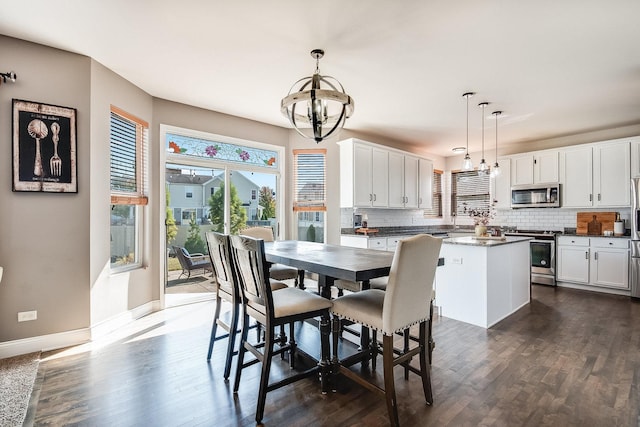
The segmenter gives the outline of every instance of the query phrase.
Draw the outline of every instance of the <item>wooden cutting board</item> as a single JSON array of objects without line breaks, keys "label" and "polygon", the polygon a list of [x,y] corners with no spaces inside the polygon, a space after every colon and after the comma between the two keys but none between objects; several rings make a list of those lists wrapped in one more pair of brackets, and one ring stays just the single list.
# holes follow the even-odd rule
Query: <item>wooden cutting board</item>
[{"label": "wooden cutting board", "polygon": [[604,231],[610,230],[613,231],[617,212],[577,212],[577,222],[576,233],[579,234],[602,235]]}]

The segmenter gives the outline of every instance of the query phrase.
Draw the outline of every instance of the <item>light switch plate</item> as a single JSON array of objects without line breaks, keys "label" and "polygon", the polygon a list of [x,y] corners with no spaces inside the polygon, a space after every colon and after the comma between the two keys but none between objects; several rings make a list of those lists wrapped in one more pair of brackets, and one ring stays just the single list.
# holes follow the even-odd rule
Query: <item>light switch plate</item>
[{"label": "light switch plate", "polygon": [[18,315],[18,322],[29,321],[36,320],[37,318],[37,311],[33,311],[19,312]]}]

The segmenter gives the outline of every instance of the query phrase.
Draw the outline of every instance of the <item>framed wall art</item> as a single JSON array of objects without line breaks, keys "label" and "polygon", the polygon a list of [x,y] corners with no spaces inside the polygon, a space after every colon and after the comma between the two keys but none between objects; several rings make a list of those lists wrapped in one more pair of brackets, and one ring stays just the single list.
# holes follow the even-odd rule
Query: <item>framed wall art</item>
[{"label": "framed wall art", "polygon": [[28,101],[13,99],[13,191],[77,193],[77,174],[76,109]]}]

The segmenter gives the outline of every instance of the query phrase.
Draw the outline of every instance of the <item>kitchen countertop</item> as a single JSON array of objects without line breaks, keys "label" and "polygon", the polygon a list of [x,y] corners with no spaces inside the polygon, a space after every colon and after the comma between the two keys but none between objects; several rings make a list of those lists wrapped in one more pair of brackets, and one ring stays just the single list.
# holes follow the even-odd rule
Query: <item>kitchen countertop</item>
[{"label": "kitchen countertop", "polygon": [[356,233],[354,228],[341,228],[341,235],[357,236],[370,238],[394,236],[401,236],[405,235],[408,236],[425,233],[426,234],[445,234],[451,232],[465,232],[474,233],[474,227],[462,228],[457,228],[455,229],[451,227],[441,226],[408,226],[404,227],[371,227],[378,229],[378,232],[365,235],[361,233]]},{"label": "kitchen countertop", "polygon": [[490,247],[522,242],[532,240],[534,239],[530,237],[507,236],[505,240],[491,240],[477,239],[473,236],[465,236],[463,237],[448,238],[443,240],[443,244],[465,245],[468,246],[477,246]]},{"label": "kitchen countertop", "polygon": [[574,232],[571,232],[567,233],[559,234],[556,236],[567,236],[584,237],[605,238],[616,238],[629,239],[631,238],[630,234],[628,235],[611,235],[613,236],[598,235],[578,234]]}]

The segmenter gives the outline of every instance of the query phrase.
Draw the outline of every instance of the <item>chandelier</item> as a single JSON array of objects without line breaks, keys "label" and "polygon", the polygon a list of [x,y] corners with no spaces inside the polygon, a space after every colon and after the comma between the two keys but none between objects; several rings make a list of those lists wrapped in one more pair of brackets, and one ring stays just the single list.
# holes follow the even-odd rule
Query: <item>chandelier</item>
[{"label": "chandelier", "polygon": [[[289,120],[294,129],[304,138],[313,139],[318,143],[330,136],[337,130],[343,127],[345,120],[353,115],[354,107],[354,100],[346,94],[343,87],[338,80],[329,76],[321,76],[319,68],[319,61],[324,55],[324,51],[320,49],[311,50],[311,55],[316,61],[316,70],[312,76],[302,78],[293,84],[287,96],[281,100],[281,111]],[[297,92],[293,90],[298,86]]]}]

